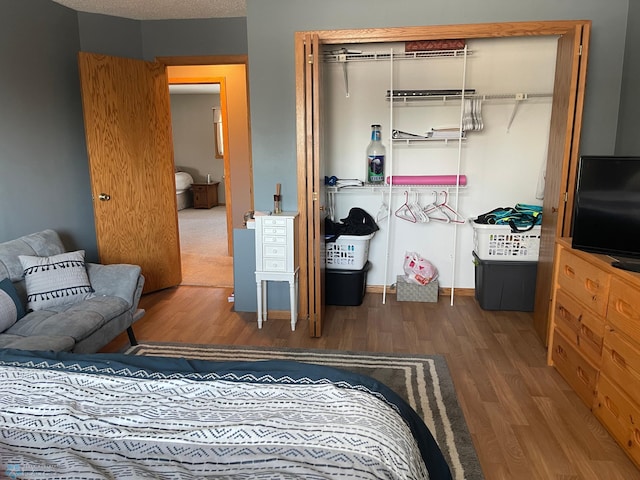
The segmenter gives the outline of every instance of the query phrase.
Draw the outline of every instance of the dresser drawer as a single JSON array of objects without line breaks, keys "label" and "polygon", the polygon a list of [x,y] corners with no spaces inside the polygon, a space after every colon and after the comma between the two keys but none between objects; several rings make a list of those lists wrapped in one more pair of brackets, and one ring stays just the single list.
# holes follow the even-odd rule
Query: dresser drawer
[{"label": "dresser drawer", "polygon": [[285,245],[287,242],[286,236],[265,235],[262,239],[264,244],[276,244]]},{"label": "dresser drawer", "polygon": [[637,345],[631,343],[620,333],[612,329],[608,329],[605,334],[601,371],[611,380],[616,382],[630,397],[640,399],[640,352]]},{"label": "dresser drawer", "polygon": [[271,227],[278,226],[285,227],[287,221],[285,217],[271,216],[266,216],[262,218],[262,223],[265,228],[267,227]]},{"label": "dresser drawer", "polygon": [[638,405],[634,402],[603,374],[599,379],[597,397],[593,412],[637,465],[640,465],[640,410]]},{"label": "dresser drawer", "polygon": [[563,336],[562,332],[556,329],[552,347],[552,357],[555,367],[567,382],[584,402],[591,408],[595,400],[595,390],[598,374],[598,370],[593,366],[579,353],[572,343]]},{"label": "dresser drawer", "polygon": [[280,227],[276,226],[264,226],[263,229],[263,234],[266,236],[286,236],[287,232],[286,227],[284,226]]},{"label": "dresser drawer", "polygon": [[561,288],[569,292],[599,315],[604,316],[606,312],[609,291],[610,275],[597,267],[578,257],[563,248],[560,252],[558,268],[558,276],[557,281]]},{"label": "dresser drawer", "polygon": [[282,272],[286,271],[286,259],[269,258],[265,258],[263,262],[263,271],[270,272]]},{"label": "dresser drawer", "polygon": [[572,341],[577,349],[591,360],[594,365],[599,365],[601,360],[602,346],[605,327],[603,318],[593,313],[572,297],[559,288],[556,295],[556,302],[555,306],[554,317],[556,328],[562,331],[566,338]]},{"label": "dresser drawer", "polygon": [[640,339],[640,294],[637,286],[633,287],[617,278],[613,278],[611,282],[611,288],[608,303],[607,318],[612,325],[626,334],[633,338]]},{"label": "dresser drawer", "polygon": [[266,243],[263,247],[263,253],[264,257],[279,257],[283,259],[286,257],[286,246],[284,245],[275,244],[271,245],[272,244],[266,245]]}]

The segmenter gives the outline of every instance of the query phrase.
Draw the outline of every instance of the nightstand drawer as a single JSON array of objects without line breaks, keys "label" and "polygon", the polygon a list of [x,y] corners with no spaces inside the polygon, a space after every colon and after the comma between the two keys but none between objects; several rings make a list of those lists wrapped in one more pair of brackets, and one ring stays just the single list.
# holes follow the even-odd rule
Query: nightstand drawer
[{"label": "nightstand drawer", "polygon": [[265,258],[263,262],[263,271],[272,272],[282,272],[286,271],[286,259],[269,258]]},{"label": "nightstand drawer", "polygon": [[609,292],[610,275],[597,267],[574,255],[566,250],[561,250],[559,258],[558,273],[557,281],[561,288],[572,294],[581,302],[588,306],[601,316],[605,316],[606,312]]},{"label": "nightstand drawer", "polygon": [[268,227],[272,227],[277,226],[286,227],[287,220],[283,217],[273,216],[264,216],[262,220],[262,223],[265,229]]},{"label": "nightstand drawer", "polygon": [[264,245],[263,250],[263,255],[266,257],[279,257],[283,259],[286,257],[286,245]]},{"label": "nightstand drawer", "polygon": [[607,318],[612,325],[633,338],[640,338],[640,296],[637,289],[618,279],[612,279],[608,305]]},{"label": "nightstand drawer", "polygon": [[287,232],[285,226],[281,227],[265,227],[267,226],[263,227],[263,233],[266,237],[268,235],[277,236],[286,236]]},{"label": "nightstand drawer", "polygon": [[265,235],[262,239],[264,244],[275,244],[286,245],[287,241],[286,236]]}]

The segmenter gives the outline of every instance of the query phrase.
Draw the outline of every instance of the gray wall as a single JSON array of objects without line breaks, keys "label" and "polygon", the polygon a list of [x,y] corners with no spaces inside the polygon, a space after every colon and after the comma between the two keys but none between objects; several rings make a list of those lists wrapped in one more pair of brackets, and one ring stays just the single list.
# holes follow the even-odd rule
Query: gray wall
[{"label": "gray wall", "polygon": [[381,0],[327,0],[320,2],[313,0],[247,0],[247,25],[249,44],[252,134],[254,178],[261,180],[255,184],[255,209],[270,209],[274,182],[282,182],[284,210],[296,209],[295,106],[294,32],[308,30],[345,29],[372,27],[405,26],[513,21],[589,19],[593,21],[581,150],[614,153],[623,61],[628,0],[563,0],[538,0],[534,2],[515,2],[511,0],[489,0],[481,2],[470,0],[453,0],[446,2],[431,0],[404,0],[400,3]]},{"label": "gray wall", "polygon": [[81,45],[81,50],[85,52],[97,53],[130,58],[142,58],[142,51],[143,41],[140,21],[108,16],[81,12],[77,11]]},{"label": "gray wall", "polygon": [[156,56],[184,55],[247,55],[246,18],[143,22],[100,15],[75,12],[49,0],[0,0],[0,134],[0,242],[47,228],[52,228],[60,232],[67,248],[84,248],[87,252],[87,260],[98,260],[86,149],[77,62],[77,55],[80,50],[124,57],[152,59]]},{"label": "gray wall", "polygon": [[201,19],[183,20],[142,21],[143,47],[143,59],[152,60],[158,56],[220,55],[247,55],[247,35],[246,18]]},{"label": "gray wall", "polygon": [[0,140],[0,242],[47,228],[54,228],[60,233],[67,248],[85,248],[88,259],[94,259],[96,254],[94,225],[78,77],[77,53],[80,49],[77,13],[48,0],[32,0],[26,1],[0,0]]},{"label": "gray wall", "polygon": [[[640,43],[640,29],[636,27],[640,24],[640,2],[633,0],[629,2],[628,24],[624,62],[624,67],[622,85],[622,95],[620,99],[620,111],[615,154],[619,155],[640,156],[640,118],[638,114],[640,110],[640,92],[638,88],[640,84],[640,55],[638,55],[637,47]],[[603,152],[594,151],[590,153],[598,154]]]},{"label": "gray wall", "polygon": [[175,167],[190,174],[196,183],[207,182],[207,173],[211,175],[212,181],[218,181],[218,199],[221,204],[225,203],[224,176],[224,159],[215,157],[215,132],[212,113],[212,108],[220,106],[220,94],[170,94],[173,140]]}]

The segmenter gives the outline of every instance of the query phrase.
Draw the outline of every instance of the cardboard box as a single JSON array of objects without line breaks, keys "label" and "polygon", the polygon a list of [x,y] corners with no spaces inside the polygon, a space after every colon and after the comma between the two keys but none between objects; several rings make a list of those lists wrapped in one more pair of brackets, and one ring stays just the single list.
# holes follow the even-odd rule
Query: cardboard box
[{"label": "cardboard box", "polygon": [[397,301],[428,302],[438,302],[438,281],[435,280],[425,285],[420,285],[408,282],[403,275],[397,277],[396,291]]}]

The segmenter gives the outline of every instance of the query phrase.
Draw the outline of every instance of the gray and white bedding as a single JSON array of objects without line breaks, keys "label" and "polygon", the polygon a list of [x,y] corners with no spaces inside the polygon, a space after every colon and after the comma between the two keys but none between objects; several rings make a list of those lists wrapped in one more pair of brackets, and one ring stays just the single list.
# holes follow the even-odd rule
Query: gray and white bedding
[{"label": "gray and white bedding", "polygon": [[332,478],[367,479],[451,479],[450,472],[432,436],[419,418],[396,394],[371,378],[336,369],[290,361],[220,362],[104,354],[84,355],[6,350],[0,352],[0,473],[12,478],[82,479],[127,478],[323,479]]}]

